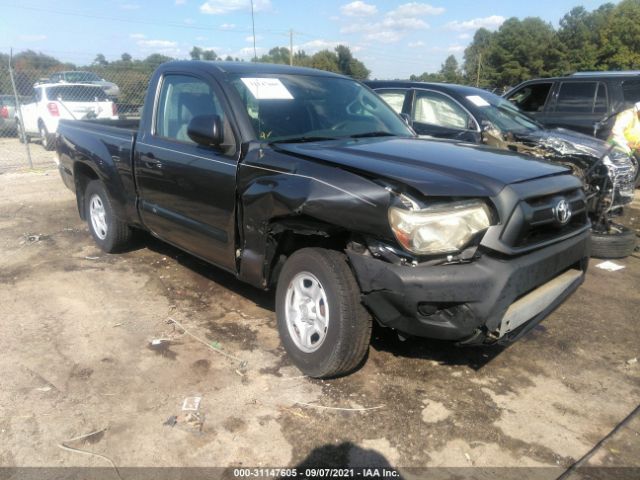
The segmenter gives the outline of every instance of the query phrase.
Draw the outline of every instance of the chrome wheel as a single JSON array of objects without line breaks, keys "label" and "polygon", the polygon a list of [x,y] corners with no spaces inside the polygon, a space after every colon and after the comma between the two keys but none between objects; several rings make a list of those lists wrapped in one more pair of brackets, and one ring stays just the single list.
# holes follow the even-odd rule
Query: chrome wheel
[{"label": "chrome wheel", "polygon": [[317,351],[323,343],[326,337],[329,320],[329,307],[325,290],[319,280],[312,274],[304,271],[295,275],[287,287],[285,299],[285,320],[290,335],[297,348],[306,353],[311,353]]},{"label": "chrome wheel", "polygon": [[100,196],[95,194],[90,198],[89,209],[89,213],[91,222],[94,232],[99,239],[104,240],[107,235],[107,226],[105,208],[102,200]]}]

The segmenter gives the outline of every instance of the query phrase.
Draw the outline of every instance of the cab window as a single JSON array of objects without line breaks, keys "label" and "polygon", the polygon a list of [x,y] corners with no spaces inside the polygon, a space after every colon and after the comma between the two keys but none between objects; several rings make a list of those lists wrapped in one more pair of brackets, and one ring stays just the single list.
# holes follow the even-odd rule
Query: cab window
[{"label": "cab window", "polygon": [[[168,75],[163,78],[157,109],[155,132],[157,136],[185,143],[196,144],[187,134],[188,125],[193,117],[204,115],[217,115],[221,118],[225,132],[225,140],[233,136],[218,98],[209,84],[197,78],[184,75]],[[227,149],[226,153],[230,153]]]}]

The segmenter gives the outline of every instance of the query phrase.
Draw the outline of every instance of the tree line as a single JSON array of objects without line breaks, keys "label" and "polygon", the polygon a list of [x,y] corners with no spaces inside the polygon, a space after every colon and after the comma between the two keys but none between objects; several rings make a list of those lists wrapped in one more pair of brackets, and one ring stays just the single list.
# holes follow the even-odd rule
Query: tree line
[{"label": "tree line", "polygon": [[[129,53],[123,53],[118,60],[108,61],[104,55],[99,53],[90,65],[77,65],[59,60],[54,57],[38,52],[28,50],[19,53],[13,57],[14,76],[19,95],[31,95],[35,81],[46,78],[56,72],[67,70],[81,70],[92,71],[101,77],[118,84],[121,92],[119,102],[127,104],[142,104],[150,74],[161,64],[175,59],[161,54],[152,54],[143,59],[134,59]],[[292,59],[294,65],[321,69],[343,74],[360,80],[368,77],[370,72],[362,62],[355,58],[347,46],[339,45],[333,50],[326,49],[310,55],[302,51],[295,52]],[[290,64],[289,48],[275,47],[266,54],[252,60],[260,62]],[[189,54],[191,60],[232,61],[244,61],[238,58],[218,56],[215,51],[194,46]],[[0,71],[0,94],[13,93],[7,67],[2,67]],[[0,65],[7,66],[10,60],[8,55],[0,53]]]},{"label": "tree line", "polygon": [[[410,76],[410,80],[447,82],[477,85],[484,88],[503,89],[530,78],[564,75],[583,70],[617,70],[640,69],[640,0],[623,0],[617,4],[607,3],[589,12],[582,6],[574,8],[562,17],[557,28],[538,17],[509,18],[494,32],[480,27],[475,33],[471,42],[465,49],[462,64],[452,54],[446,59],[438,72]],[[121,103],[141,104],[150,74],[156,67],[173,58],[157,53],[142,59],[133,59],[130,54],[124,52],[118,60],[108,61],[103,54],[98,54],[91,65],[77,66],[45,54],[28,50],[15,55],[13,61],[19,95],[29,95],[35,81],[57,71],[78,69],[93,71],[102,77],[119,85],[122,93]],[[347,75],[360,80],[368,78],[371,72],[362,61],[358,60],[347,46],[339,45],[332,50],[326,49],[311,55],[301,51],[295,52],[291,58],[287,47],[275,47],[251,61],[286,64],[322,69]],[[215,51],[194,46],[188,55],[195,60],[212,60],[243,61],[237,58],[219,56]],[[11,86],[7,69],[0,67],[0,93],[11,93]],[[8,55],[0,53],[0,64],[8,65]]]},{"label": "tree line", "polygon": [[483,28],[477,30],[472,41],[465,50],[462,65],[453,54],[447,58],[438,72],[411,76],[411,80],[422,81],[440,81],[476,85],[481,87],[502,89],[532,78],[566,75],[578,71],[595,71],[640,69],[640,0],[622,0],[619,4],[607,3],[590,12],[581,6],[575,7],[562,17],[557,28],[537,17],[511,18],[505,21],[498,30],[492,32]]}]

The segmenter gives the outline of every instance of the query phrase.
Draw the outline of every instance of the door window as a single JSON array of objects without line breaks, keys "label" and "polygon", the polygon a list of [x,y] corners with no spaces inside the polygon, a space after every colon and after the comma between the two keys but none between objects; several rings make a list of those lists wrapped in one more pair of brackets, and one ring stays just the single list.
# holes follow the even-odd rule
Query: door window
[{"label": "door window", "polygon": [[475,123],[470,115],[454,100],[446,96],[436,92],[428,91],[418,91],[415,99],[412,117],[413,121],[425,124],[447,128],[462,129],[471,129],[475,128]]},{"label": "door window", "polygon": [[188,124],[193,117],[203,115],[219,115],[225,128],[225,138],[227,131],[227,124],[223,110],[215,93],[209,84],[197,78],[183,75],[166,75],[163,80],[157,109],[156,128],[156,135],[162,137],[186,143],[196,143],[188,137],[187,130]]},{"label": "door window", "polygon": [[550,82],[544,82],[525,86],[509,96],[508,100],[512,102],[522,110],[526,112],[539,112],[543,111],[548,95],[553,84]]},{"label": "door window", "polygon": [[395,112],[399,114],[402,110],[406,94],[405,90],[386,90],[382,90],[376,91],[385,101],[388,105],[392,107]]},{"label": "door window", "polygon": [[563,82],[560,87],[557,100],[556,109],[557,112],[575,113],[593,113],[595,100],[596,96],[597,82]]}]

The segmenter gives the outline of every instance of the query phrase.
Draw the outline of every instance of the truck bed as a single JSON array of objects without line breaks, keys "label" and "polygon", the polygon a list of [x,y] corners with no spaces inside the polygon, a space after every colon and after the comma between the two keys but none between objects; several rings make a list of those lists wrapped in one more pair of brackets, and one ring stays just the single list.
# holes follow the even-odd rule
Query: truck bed
[{"label": "truck bed", "polygon": [[[58,138],[57,143],[60,162],[58,167],[65,185],[72,190],[76,189],[74,168],[90,167],[98,163],[102,168],[99,172],[100,179],[105,182],[113,199],[118,214],[133,224],[137,223],[135,179],[134,178],[133,155],[139,120],[113,119],[95,119],[91,120],[61,120],[57,131]],[[106,180],[103,176],[108,176],[109,181]]]}]

